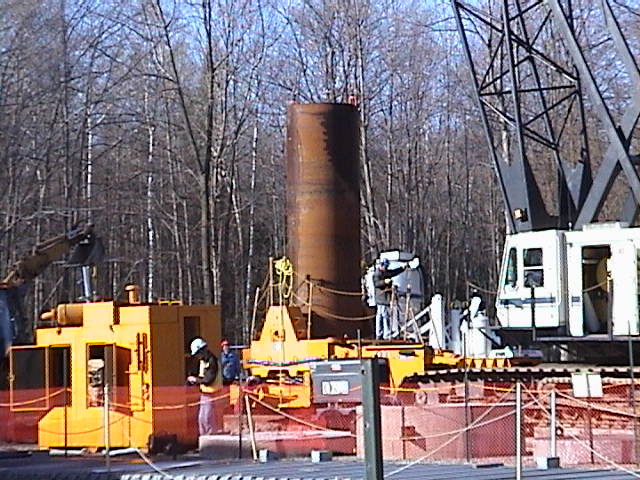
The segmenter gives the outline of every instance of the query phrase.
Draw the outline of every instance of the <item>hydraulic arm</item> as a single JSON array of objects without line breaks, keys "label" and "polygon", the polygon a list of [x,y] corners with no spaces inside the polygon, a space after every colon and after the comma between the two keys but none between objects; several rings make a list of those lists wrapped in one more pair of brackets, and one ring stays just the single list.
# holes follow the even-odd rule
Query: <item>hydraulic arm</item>
[{"label": "hydraulic arm", "polygon": [[78,225],[64,234],[54,237],[36,245],[31,252],[18,260],[0,282],[0,347],[4,356],[14,340],[23,342],[31,340],[32,328],[26,328],[27,322],[23,313],[22,300],[30,282],[40,274],[52,263],[64,257],[72,248],[76,247],[74,254],[68,263],[76,265],[89,265],[95,263],[99,255],[98,251],[102,250],[93,233],[93,225],[85,223]]}]

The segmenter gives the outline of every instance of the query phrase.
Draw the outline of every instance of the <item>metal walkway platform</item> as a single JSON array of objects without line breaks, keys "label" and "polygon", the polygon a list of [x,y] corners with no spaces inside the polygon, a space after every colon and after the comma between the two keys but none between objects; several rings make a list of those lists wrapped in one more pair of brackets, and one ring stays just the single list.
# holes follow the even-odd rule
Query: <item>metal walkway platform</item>
[{"label": "metal walkway platform", "polygon": [[[313,463],[307,459],[273,461],[268,463],[255,463],[248,461],[219,461],[203,460],[195,456],[182,456],[175,460],[164,458],[153,458],[153,467],[138,457],[115,458],[111,460],[110,471],[106,469],[104,459],[97,457],[51,457],[45,452],[34,452],[0,456],[0,480],[74,480],[78,479],[101,480],[164,480],[173,478],[181,480],[361,480],[365,477],[363,460],[344,457],[336,458],[331,462]],[[480,467],[467,465],[423,464],[412,465],[387,462],[385,466],[385,479],[410,480],[460,480],[506,480],[515,478],[514,468],[506,466],[488,466]],[[545,470],[525,469],[523,478],[534,480],[579,480],[630,479],[639,477],[623,471],[567,468]]]}]

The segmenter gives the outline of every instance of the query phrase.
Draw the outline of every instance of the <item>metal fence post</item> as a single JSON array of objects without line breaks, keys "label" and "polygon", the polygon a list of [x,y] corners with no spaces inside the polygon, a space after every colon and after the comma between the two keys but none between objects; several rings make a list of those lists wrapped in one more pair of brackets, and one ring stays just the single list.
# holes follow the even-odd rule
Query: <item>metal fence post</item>
[{"label": "metal fence post", "polygon": [[69,355],[66,349],[63,352],[63,377],[64,399],[63,397],[64,405],[64,456],[66,457],[68,454],[68,406],[69,408],[68,389]]},{"label": "metal fence post", "polygon": [[636,464],[640,463],[640,448],[638,430],[638,421],[636,407],[635,381],[634,368],[634,351],[631,336],[629,334],[628,341],[629,369],[630,377],[630,388],[629,392],[633,418],[634,442],[634,460]]},{"label": "metal fence post", "polygon": [[243,430],[244,408],[244,394],[245,382],[243,376],[243,372],[241,368],[238,378],[238,389],[239,391],[236,406],[238,409],[238,414],[237,418],[238,424],[238,458],[242,459],[243,454],[242,449],[243,451]]},{"label": "metal fence post", "polygon": [[587,426],[586,424],[589,442],[590,463],[593,464],[595,463],[594,450],[593,432],[592,417],[592,408],[591,403],[588,403],[587,410],[587,419],[586,417]]},{"label": "metal fence post", "polygon": [[469,381],[468,374],[467,351],[467,329],[463,333],[463,346],[464,368],[464,423],[465,421],[464,429],[464,444],[465,458],[467,463],[470,463],[471,459],[471,451],[469,425]]},{"label": "metal fence post", "polygon": [[105,382],[103,393],[104,420],[104,431],[105,453],[105,463],[107,471],[110,472],[110,430],[109,397],[109,384]]},{"label": "metal fence post", "polygon": [[516,456],[515,463],[515,476],[516,480],[522,480],[522,389],[521,391],[522,386],[520,381],[516,381],[516,400],[515,423],[515,432],[516,436],[515,443]]},{"label": "metal fence post", "polygon": [[365,453],[365,476],[366,480],[383,480],[383,473],[381,430],[380,401],[379,392],[380,381],[379,372],[379,364],[377,358],[361,359],[362,387],[362,399]]},{"label": "metal fence post", "polygon": [[557,457],[557,444],[556,433],[557,429],[556,422],[556,391],[552,389],[550,396],[550,457]]}]

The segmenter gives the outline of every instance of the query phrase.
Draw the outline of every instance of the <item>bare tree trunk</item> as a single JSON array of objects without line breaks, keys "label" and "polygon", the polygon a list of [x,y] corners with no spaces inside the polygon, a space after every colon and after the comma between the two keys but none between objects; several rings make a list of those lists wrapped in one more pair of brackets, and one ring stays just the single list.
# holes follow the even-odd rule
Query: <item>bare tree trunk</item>
[{"label": "bare tree trunk", "polygon": [[[366,242],[364,251],[365,255],[371,250],[371,247],[377,244],[376,229],[376,222],[377,216],[373,194],[371,167],[371,161],[369,155],[367,138],[368,130],[368,120],[369,116],[368,107],[368,100],[365,85],[366,85],[365,74],[366,62],[364,56],[364,47],[360,22],[356,22],[355,41],[356,46],[357,78],[356,88],[360,95],[360,156],[364,190],[361,194],[364,216],[364,224],[366,235]],[[360,4],[356,1],[356,17],[360,19]],[[376,255],[379,252],[371,252]]]},{"label": "bare tree trunk", "polygon": [[154,166],[154,126],[151,120],[148,108],[148,95],[145,90],[144,100],[146,113],[147,133],[147,164],[146,193],[146,229],[147,251],[147,301],[151,304],[154,294],[155,266],[155,227],[153,217],[153,197],[154,193],[153,188],[154,176],[153,178]]},{"label": "bare tree trunk", "polygon": [[255,115],[251,151],[251,175],[249,197],[250,206],[249,211],[248,242],[247,263],[244,298],[245,298],[242,314],[243,323],[242,338],[242,342],[244,343],[250,340],[250,334],[249,330],[250,326],[249,320],[253,302],[252,294],[253,278],[254,233],[255,227],[255,205],[257,200],[256,189],[256,169],[258,145],[258,114]]},{"label": "bare tree trunk", "polygon": [[[174,145],[171,129],[167,128],[166,132],[167,156],[167,162],[169,166],[170,203],[172,215],[170,229],[174,242],[174,251],[177,274],[176,278],[178,297],[180,299],[184,299],[185,278],[184,271],[185,260],[189,266],[188,259],[189,252],[186,247],[187,242],[182,241],[180,229],[180,219],[179,200],[177,196],[177,183],[176,178],[177,174],[173,151]],[[171,127],[172,123],[168,104],[168,99],[164,105],[167,125]]]}]

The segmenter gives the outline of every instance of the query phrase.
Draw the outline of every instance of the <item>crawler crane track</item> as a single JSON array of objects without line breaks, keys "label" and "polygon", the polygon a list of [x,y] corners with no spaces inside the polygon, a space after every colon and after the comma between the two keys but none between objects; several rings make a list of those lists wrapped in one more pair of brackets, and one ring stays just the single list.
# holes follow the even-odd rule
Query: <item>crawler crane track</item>
[{"label": "crawler crane track", "polygon": [[[602,378],[630,378],[630,366],[603,366],[579,364],[554,364],[550,363],[533,366],[519,366],[499,368],[458,368],[430,370],[421,373],[413,377],[410,381],[423,383],[438,382],[461,382],[466,380],[471,381],[502,382],[527,381],[534,381],[546,379],[570,379],[573,374],[584,374],[589,373],[600,374]],[[640,377],[640,367],[633,367],[633,374],[635,378]]]}]

